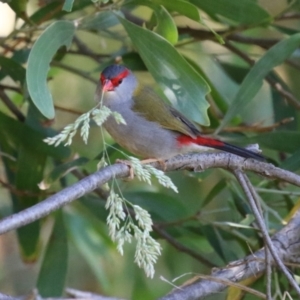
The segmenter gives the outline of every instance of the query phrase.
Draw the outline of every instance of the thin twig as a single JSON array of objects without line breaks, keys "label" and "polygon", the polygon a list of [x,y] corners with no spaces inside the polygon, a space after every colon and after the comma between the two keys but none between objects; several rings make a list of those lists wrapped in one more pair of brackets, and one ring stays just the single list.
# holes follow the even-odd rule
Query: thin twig
[{"label": "thin twig", "polygon": [[181,252],[185,253],[194,258],[200,262],[208,267],[215,267],[215,265],[204,257],[198,253],[189,248],[175,240],[175,239],[164,230],[163,230],[158,226],[154,224],[152,227],[154,231],[158,234],[163,238],[168,241],[168,243]]},{"label": "thin twig", "polygon": [[272,282],[272,270],[270,253],[267,247],[265,247],[265,251],[266,265],[266,292],[267,298],[268,300],[272,300],[273,299],[272,296],[271,286]]},{"label": "thin twig", "polygon": [[[84,43],[76,36],[74,36],[73,41],[76,45],[78,49],[78,52],[74,54],[78,54],[85,55],[93,59],[98,63],[101,63],[103,58],[107,58],[111,56],[109,55],[101,55],[96,53],[89,48],[86,43]],[[68,53],[73,53],[69,51]]]},{"label": "thin twig", "polygon": [[[294,117],[288,117],[290,118],[285,118],[268,126],[263,126],[261,127],[256,124],[251,125],[247,126],[231,127],[225,127],[223,130],[222,128],[222,132],[243,132],[241,133],[248,132],[268,132],[272,131],[277,128],[281,126],[289,123],[294,121]],[[202,128],[202,132],[205,133],[211,133],[215,132],[215,129],[208,129]]]},{"label": "thin twig", "polygon": [[22,93],[21,88],[19,87],[12,86],[10,85],[0,84],[0,89],[3,90],[7,89],[8,90],[14,91],[20,94]]},{"label": "thin twig", "polygon": [[252,210],[260,229],[263,236],[272,255],[278,266],[284,274],[299,296],[300,296],[300,289],[298,285],[282,261],[275,248],[268,233],[263,220],[257,207],[256,202],[253,196],[253,191],[255,194],[255,190],[250,188],[251,184],[249,180],[244,173],[239,170],[235,170],[234,173],[238,181],[241,185],[246,195]]},{"label": "thin twig", "polygon": [[1,98],[3,102],[7,107],[16,117],[20,122],[24,122],[25,121],[25,117],[21,111],[18,108],[10,99],[4,91],[4,90],[0,88],[0,98]]},{"label": "thin twig", "polygon": [[87,72],[84,72],[79,69],[73,67],[62,63],[58,61],[52,61],[51,64],[53,66],[58,67],[65,70],[77,75],[78,75],[95,84],[99,83],[98,82],[98,81],[93,78],[90,76],[89,76]]}]

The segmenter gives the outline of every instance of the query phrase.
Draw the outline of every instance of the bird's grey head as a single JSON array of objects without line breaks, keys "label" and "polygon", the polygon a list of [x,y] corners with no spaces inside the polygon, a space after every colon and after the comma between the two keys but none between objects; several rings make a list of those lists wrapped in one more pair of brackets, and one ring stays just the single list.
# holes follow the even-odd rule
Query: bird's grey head
[{"label": "bird's grey head", "polygon": [[100,92],[104,92],[104,102],[113,101],[126,101],[126,99],[131,99],[133,93],[137,85],[137,81],[135,77],[131,71],[125,67],[121,65],[110,65],[103,70],[100,77],[99,87],[96,90]]}]

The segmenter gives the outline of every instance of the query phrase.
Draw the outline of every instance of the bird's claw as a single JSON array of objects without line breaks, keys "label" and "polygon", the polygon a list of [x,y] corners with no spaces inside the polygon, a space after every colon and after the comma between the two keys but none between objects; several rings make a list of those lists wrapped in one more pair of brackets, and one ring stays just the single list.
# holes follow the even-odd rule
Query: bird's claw
[{"label": "bird's claw", "polygon": [[118,159],[117,158],[116,163],[120,163],[124,164],[129,167],[129,175],[128,180],[133,180],[134,178],[134,168],[133,170],[132,163],[128,160]]}]

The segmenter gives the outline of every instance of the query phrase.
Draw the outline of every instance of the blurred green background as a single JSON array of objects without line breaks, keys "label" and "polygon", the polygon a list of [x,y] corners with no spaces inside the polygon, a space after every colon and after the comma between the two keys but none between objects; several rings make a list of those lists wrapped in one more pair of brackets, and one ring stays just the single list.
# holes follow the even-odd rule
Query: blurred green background
[{"label": "blurred green background", "polygon": [[[156,90],[188,117],[199,122],[204,133],[213,134],[217,130],[220,137],[227,141],[241,146],[258,142],[271,163],[298,173],[300,165],[299,155],[300,137],[299,128],[300,88],[299,83],[300,1],[274,0],[215,0],[91,1],[65,1],[65,5],[70,5],[70,11],[63,10],[62,1],[21,1],[0,4],[1,35],[0,47],[0,215],[4,217],[33,205],[87,175],[96,171],[103,147],[99,128],[92,124],[87,146],[76,134],[71,147],[51,147],[42,142],[43,138],[56,134],[80,115],[95,106],[94,93],[101,69],[112,63],[122,63],[133,70],[142,83],[153,86]],[[93,193],[85,196],[46,218],[0,237],[0,292],[12,295],[24,295],[36,287],[43,297],[59,297],[66,287],[130,299],[155,299],[171,290],[173,286],[160,278],[171,280],[184,274],[175,284],[179,285],[197,274],[209,274],[212,267],[221,267],[232,261],[243,257],[263,246],[263,242],[254,225],[252,214],[243,193],[230,172],[219,169],[212,169],[201,173],[173,172],[169,175],[178,188],[178,195],[154,183],[151,187],[138,181],[117,181],[120,189],[127,200],[148,210],[159,230],[152,234],[162,245],[163,251],[155,267],[157,272],[151,280],[134,263],[135,244],[125,245],[124,256],[119,255],[107,232],[105,200]],[[271,234],[283,227],[283,220],[298,203],[299,191],[276,180],[271,181],[250,174],[251,180],[263,199],[266,219]],[[55,108],[55,119],[47,120],[37,108],[46,103],[47,91],[40,97],[34,97],[26,80],[49,87]],[[60,30],[72,41],[69,49],[53,46],[54,40],[64,46],[66,40],[58,41],[58,31],[52,32],[33,57],[28,59],[31,49],[59,20],[70,21],[73,33],[66,31],[66,22],[61,24]],[[288,283],[280,273],[272,286],[273,290],[289,291]],[[43,73],[33,59],[46,63],[51,61],[46,83]],[[262,277],[253,278],[252,287],[263,292],[266,280]],[[175,83],[181,85],[182,99],[176,98],[172,87]],[[111,162],[122,156],[112,148],[108,148]],[[227,291],[213,295],[208,299],[227,299]],[[189,253],[183,253],[171,244],[175,241],[184,246]],[[44,179],[51,185],[47,190],[40,189],[38,185]],[[237,299],[256,299],[250,295],[238,295]],[[113,145],[113,140],[105,133],[106,143]],[[51,99],[47,103],[49,113],[52,104]],[[254,68],[250,68],[254,61],[260,61]],[[164,240],[162,233],[169,235],[169,240]],[[197,253],[198,259],[192,257],[191,253]],[[291,194],[281,194],[282,189]]]}]

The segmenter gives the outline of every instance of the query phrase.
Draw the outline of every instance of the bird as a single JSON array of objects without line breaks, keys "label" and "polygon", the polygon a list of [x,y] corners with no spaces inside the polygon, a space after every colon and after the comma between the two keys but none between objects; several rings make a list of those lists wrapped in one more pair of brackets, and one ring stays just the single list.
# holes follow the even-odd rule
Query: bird
[{"label": "bird", "polygon": [[141,85],[131,70],[122,65],[113,64],[106,67],[102,72],[96,89],[95,98],[96,101],[104,101],[101,103],[112,111],[118,112],[123,118],[126,124],[119,124],[111,114],[103,125],[106,130],[117,143],[133,154],[145,160],[152,160],[163,161],[179,154],[183,154],[206,151],[213,148],[234,154],[244,158],[252,158],[260,161],[264,161],[264,157],[258,153],[203,135],[196,124],[191,121],[180,112],[164,101],[161,98],[151,87]]}]

